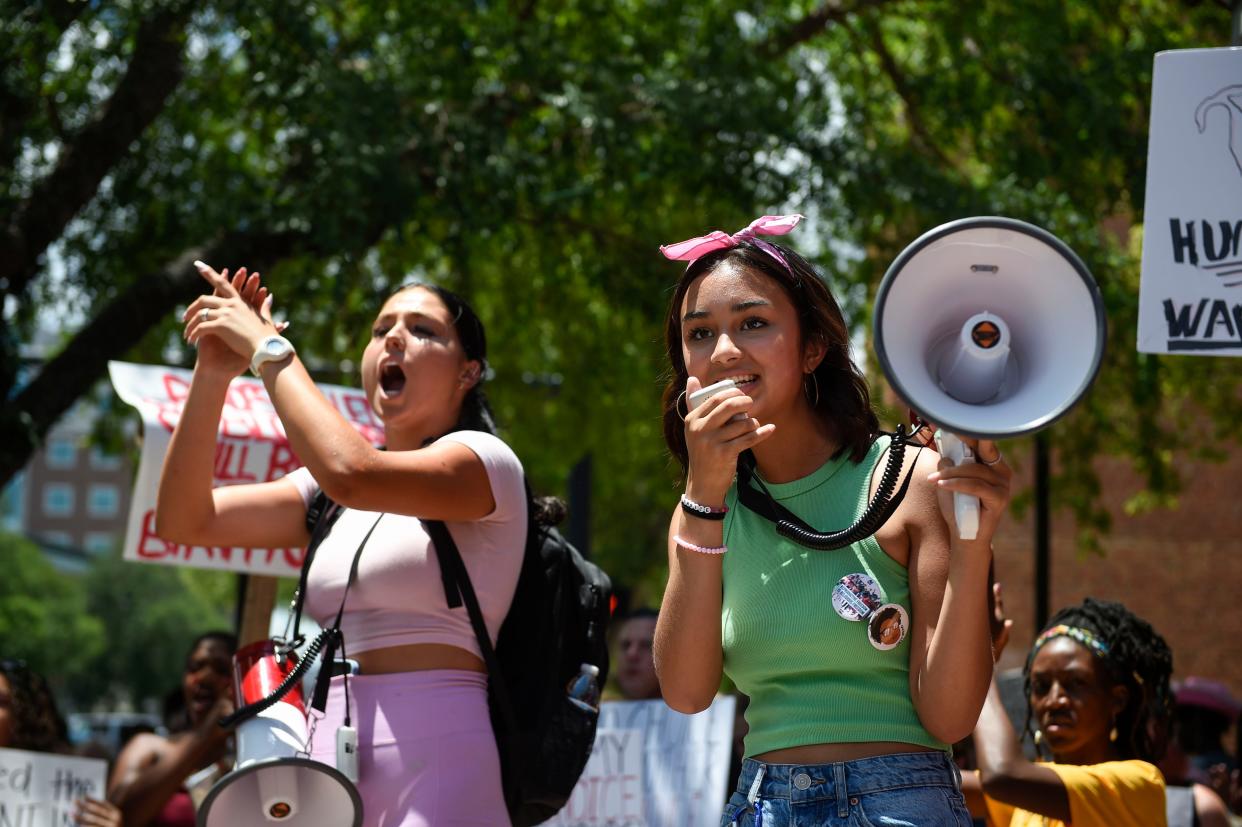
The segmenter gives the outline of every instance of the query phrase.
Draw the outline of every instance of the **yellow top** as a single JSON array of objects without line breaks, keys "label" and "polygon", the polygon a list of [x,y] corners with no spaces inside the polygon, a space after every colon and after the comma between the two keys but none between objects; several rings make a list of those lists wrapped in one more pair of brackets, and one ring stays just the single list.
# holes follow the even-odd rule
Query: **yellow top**
[{"label": "yellow top", "polygon": [[1019,809],[987,797],[988,823],[991,827],[1166,827],[1165,786],[1162,775],[1153,764],[1138,759],[1089,765],[1040,763],[1057,773],[1067,790],[1072,820],[1068,823]]}]

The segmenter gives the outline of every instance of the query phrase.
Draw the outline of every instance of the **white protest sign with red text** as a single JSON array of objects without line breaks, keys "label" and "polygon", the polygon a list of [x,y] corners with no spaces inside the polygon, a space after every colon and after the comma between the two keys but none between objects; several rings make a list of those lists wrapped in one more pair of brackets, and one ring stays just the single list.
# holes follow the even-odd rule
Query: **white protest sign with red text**
[{"label": "white protest sign with red text", "polygon": [[[154,533],[154,513],[159,476],[172,431],[179,420],[190,385],[191,372],[184,369],[110,361],[109,371],[117,395],[140,412],[144,426],[143,450],[128,520],[123,555],[125,560],[213,569],[223,569],[255,574],[297,577],[305,551],[301,549],[263,549],[185,546],[163,540]],[[231,383],[223,410],[215,450],[214,479],[215,486],[270,481],[284,476],[302,465],[289,446],[285,431],[260,380],[239,377]],[[318,386],[344,418],[375,446],[383,444],[383,427],[369,406],[362,390],[330,385]]]}]

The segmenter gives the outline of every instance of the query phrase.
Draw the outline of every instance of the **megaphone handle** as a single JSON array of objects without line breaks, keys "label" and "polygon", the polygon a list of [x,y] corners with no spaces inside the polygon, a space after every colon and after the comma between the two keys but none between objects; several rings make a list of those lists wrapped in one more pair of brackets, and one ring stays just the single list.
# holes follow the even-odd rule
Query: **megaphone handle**
[{"label": "megaphone handle", "polygon": [[[976,496],[954,492],[953,496],[955,520],[960,538],[964,540],[975,540],[978,532],[980,503]],[[957,465],[974,464],[975,460],[972,450],[955,435],[938,429],[935,436],[940,455]]]}]

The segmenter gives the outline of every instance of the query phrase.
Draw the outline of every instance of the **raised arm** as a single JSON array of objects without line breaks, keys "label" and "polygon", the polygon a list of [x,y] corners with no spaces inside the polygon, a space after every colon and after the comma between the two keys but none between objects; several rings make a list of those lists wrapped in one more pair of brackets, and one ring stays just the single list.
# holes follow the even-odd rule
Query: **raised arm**
[{"label": "raised arm", "polygon": [[[697,552],[674,541],[675,535],[694,545],[711,549],[723,545],[723,522],[689,516],[678,506],[671,519],[668,539],[669,577],[657,623],[653,648],[654,661],[664,699],[671,708],[684,713],[694,713],[709,707],[720,685],[723,658],[721,630],[722,587],[722,555]],[[686,417],[686,437],[690,463],[685,496],[697,503],[714,507],[722,506],[733,480],[738,454],[767,438],[775,430],[772,424],[761,426],[750,416],[734,423],[732,416],[747,412],[752,400],[734,388],[710,399]],[[691,377],[686,388],[689,394],[700,387],[697,378]]]},{"label": "raised arm", "polygon": [[[495,503],[484,463],[469,447],[446,440],[419,450],[386,452],[375,449],[321,393],[296,355],[279,362],[267,362],[261,366],[262,379],[293,449],[328,496],[347,507],[449,521],[465,521],[483,518],[493,511]],[[187,311],[187,338],[199,342],[216,335],[235,353],[246,355],[247,362],[262,340],[275,332],[270,320],[249,312],[244,299],[223,276],[203,264],[199,272],[214,288],[216,293],[198,298]],[[201,319],[202,310],[209,310],[209,319]]]},{"label": "raised arm", "polygon": [[[923,452],[911,486],[908,531],[910,539],[909,575],[913,613],[910,673],[910,694],[921,721],[931,734],[949,744],[968,736],[976,724],[994,665],[988,604],[991,539],[1009,499],[1010,469],[1002,462],[953,467],[944,461],[929,475],[936,455]],[[976,540],[960,540],[954,523],[951,493],[956,491],[976,495],[980,500],[980,525]],[[984,458],[1001,456],[995,444],[985,442],[972,446]]]},{"label": "raised arm", "polygon": [[1027,760],[1022,752],[1020,743],[1004,709],[996,682],[992,680],[973,736],[983,792],[990,797],[1016,807],[1068,823],[1071,816],[1069,798],[1063,782],[1055,771]]},{"label": "raised arm", "polygon": [[171,797],[181,789],[187,777],[223,756],[230,733],[219,726],[219,719],[233,710],[229,699],[221,699],[213,710],[192,730],[171,740],[152,734],[143,734],[132,739],[118,756],[109,781],[107,798],[122,811],[125,827],[145,827],[153,821]]},{"label": "raised arm", "polygon": [[[295,486],[286,481],[212,489],[217,431],[229,383],[248,365],[215,336],[207,336],[198,341],[198,354],[189,393],[165,456],[157,495],[156,533],[164,539],[195,545],[222,545],[275,548],[304,546],[308,538],[304,525],[305,506]],[[242,267],[229,284],[226,270],[221,279],[251,308],[267,314],[271,302],[256,273],[248,276]]]}]

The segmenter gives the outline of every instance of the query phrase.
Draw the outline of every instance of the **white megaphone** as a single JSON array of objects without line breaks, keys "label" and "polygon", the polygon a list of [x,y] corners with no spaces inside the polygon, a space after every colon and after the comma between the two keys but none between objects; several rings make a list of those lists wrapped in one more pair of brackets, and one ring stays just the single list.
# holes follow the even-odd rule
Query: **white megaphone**
[{"label": "white megaphone", "polygon": [[[1099,369],[1105,344],[1105,313],[1101,292],[1085,265],[1064,242],[1037,226],[1005,217],[973,217],[950,222],[930,230],[908,246],[889,267],[876,296],[873,339],[880,364],[895,392],[927,420],[941,427],[937,437],[942,455],[958,464],[975,461],[970,451],[954,434],[992,440],[1018,436],[1045,428],[1068,411],[1087,390]],[[977,535],[979,504],[975,496],[954,494],[955,517],[963,540]]]},{"label": "white megaphone", "polygon": [[[279,701],[238,725],[235,734],[237,758],[235,769],[215,783],[198,810],[197,827],[271,827],[288,824],[292,827],[318,827],[324,825],[361,827],[363,806],[355,785],[337,768],[309,758],[305,752],[309,738],[306,713],[300,685],[295,685]],[[237,695],[240,707],[261,700],[271,694],[294,669],[295,660],[277,655],[274,642],[266,639],[240,649],[233,658]]]}]

